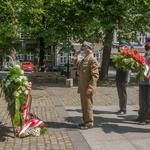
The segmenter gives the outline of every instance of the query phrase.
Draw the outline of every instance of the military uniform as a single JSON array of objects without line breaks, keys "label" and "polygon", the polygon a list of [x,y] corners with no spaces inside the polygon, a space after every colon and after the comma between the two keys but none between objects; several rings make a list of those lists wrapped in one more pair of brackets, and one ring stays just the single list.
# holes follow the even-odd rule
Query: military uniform
[{"label": "military uniform", "polygon": [[117,89],[119,100],[119,106],[120,110],[125,111],[126,111],[127,102],[127,98],[126,83],[126,75],[127,73],[120,69],[117,69],[116,72],[116,83]]},{"label": "military uniform", "polygon": [[[99,78],[98,61],[94,58],[93,54],[90,53],[90,54],[80,61],[77,60],[79,59],[74,59],[73,62],[74,66],[77,66],[78,68],[78,91],[76,92],[80,93],[81,103],[82,110],[84,123],[87,126],[93,126],[94,121],[93,114],[93,99],[92,97],[96,90],[97,82]],[[86,94],[86,91],[88,87],[91,87],[93,89],[91,94]]]},{"label": "military uniform", "polygon": [[[145,123],[143,122],[148,123],[146,122],[150,123],[150,83],[149,79],[144,78],[146,79],[144,81],[139,83],[139,105],[138,116],[139,114],[138,119],[140,121],[142,121],[141,124]],[[146,60],[146,63],[149,67],[150,65],[150,53],[146,53],[144,56]]]},{"label": "military uniform", "polygon": [[[121,69],[116,69],[116,84],[117,90],[119,101],[119,106],[120,110],[116,112],[117,115],[121,115],[126,114],[127,98],[126,84],[130,81],[130,72],[128,71],[129,72],[124,71]],[[120,40],[119,47],[119,51],[123,49],[128,47],[129,45],[129,43],[123,40],[121,42]]]}]

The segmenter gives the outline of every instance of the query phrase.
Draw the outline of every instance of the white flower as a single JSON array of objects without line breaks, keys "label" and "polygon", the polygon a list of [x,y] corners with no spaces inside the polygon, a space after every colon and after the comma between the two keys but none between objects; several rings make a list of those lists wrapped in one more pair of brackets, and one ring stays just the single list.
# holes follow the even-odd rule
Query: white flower
[{"label": "white flower", "polygon": [[23,80],[19,77],[17,80],[20,82]]},{"label": "white flower", "polygon": [[20,68],[20,65],[16,64],[15,66],[16,68]]},{"label": "white flower", "polygon": [[25,91],[26,88],[22,86],[22,91]]},{"label": "white flower", "polygon": [[19,92],[16,91],[12,94],[17,97],[20,95]]},{"label": "white flower", "polygon": [[22,80],[23,78],[23,76],[18,77]]},{"label": "white flower", "polygon": [[19,89],[18,93],[22,93],[21,89],[20,91]]},{"label": "white flower", "polygon": [[26,90],[24,92],[27,96],[29,92],[30,91]]},{"label": "white flower", "polygon": [[24,76],[20,76],[18,80],[21,82],[21,81],[25,79],[25,77]]},{"label": "white flower", "polygon": [[28,82],[26,80],[23,84],[26,86],[28,86]]},{"label": "white flower", "polygon": [[20,72],[23,76],[24,72],[23,69],[22,71],[21,69]]},{"label": "white flower", "polygon": [[23,79],[27,81],[28,80],[26,76],[22,76],[22,80]]}]

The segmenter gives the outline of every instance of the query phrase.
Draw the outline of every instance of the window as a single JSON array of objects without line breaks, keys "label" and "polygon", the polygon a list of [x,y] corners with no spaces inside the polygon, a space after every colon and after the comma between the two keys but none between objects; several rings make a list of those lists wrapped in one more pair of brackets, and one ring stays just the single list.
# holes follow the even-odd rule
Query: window
[{"label": "window", "polygon": [[144,44],[145,42],[146,35],[140,33],[139,32],[138,39],[140,43],[140,44]]},{"label": "window", "polygon": [[18,60],[22,60],[23,61],[25,57],[24,58],[24,54],[19,53],[18,52],[17,57]]},{"label": "window", "polygon": [[34,56],[33,52],[28,52],[27,55],[27,60],[34,60]]},{"label": "window", "polygon": [[44,59],[45,61],[49,61],[50,59],[50,54],[45,54]]}]

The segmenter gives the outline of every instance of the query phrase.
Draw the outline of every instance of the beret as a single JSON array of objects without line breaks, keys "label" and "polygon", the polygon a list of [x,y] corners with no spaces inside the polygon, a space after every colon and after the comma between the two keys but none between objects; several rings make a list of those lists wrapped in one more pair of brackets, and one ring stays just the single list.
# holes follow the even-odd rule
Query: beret
[{"label": "beret", "polygon": [[124,45],[129,46],[129,43],[125,41],[121,41],[120,44],[120,45]]},{"label": "beret", "polygon": [[150,42],[150,38],[148,38],[147,37],[146,42]]},{"label": "beret", "polygon": [[89,45],[85,44],[83,44],[82,43],[81,48],[86,48],[91,50],[92,49]]}]

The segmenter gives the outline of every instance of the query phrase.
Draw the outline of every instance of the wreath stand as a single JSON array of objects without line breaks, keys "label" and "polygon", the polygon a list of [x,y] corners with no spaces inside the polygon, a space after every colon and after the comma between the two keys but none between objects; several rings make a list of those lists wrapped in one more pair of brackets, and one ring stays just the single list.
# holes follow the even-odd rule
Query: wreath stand
[{"label": "wreath stand", "polygon": [[20,138],[32,135],[33,136],[40,136],[42,132],[43,133],[45,133],[40,131],[43,130],[45,131],[45,127],[43,121],[40,120],[37,116],[32,113],[31,112],[32,97],[31,92],[29,92],[28,97],[25,104],[24,105],[20,107],[20,112],[21,124],[20,126],[16,128],[14,125],[13,115],[11,115],[11,121],[13,129],[14,137],[15,139],[17,135]]}]

